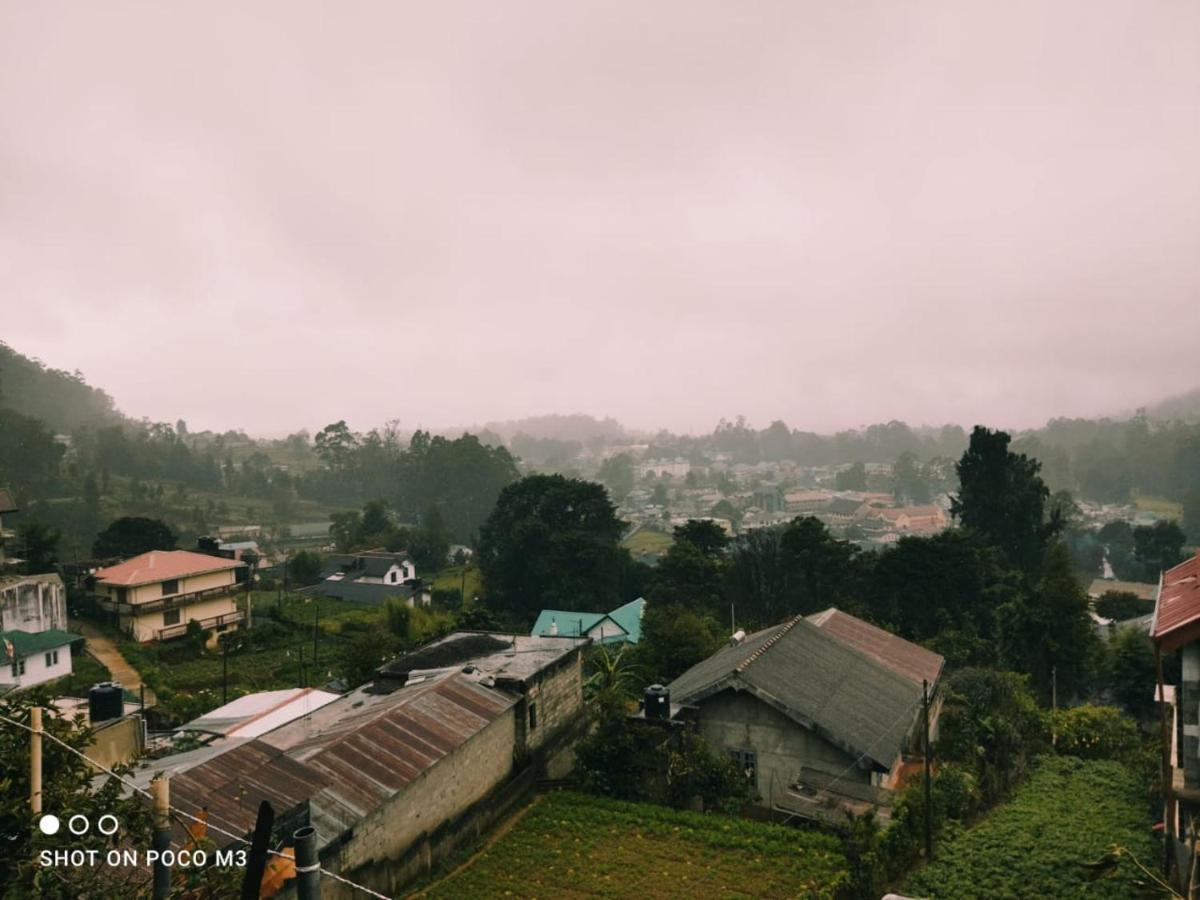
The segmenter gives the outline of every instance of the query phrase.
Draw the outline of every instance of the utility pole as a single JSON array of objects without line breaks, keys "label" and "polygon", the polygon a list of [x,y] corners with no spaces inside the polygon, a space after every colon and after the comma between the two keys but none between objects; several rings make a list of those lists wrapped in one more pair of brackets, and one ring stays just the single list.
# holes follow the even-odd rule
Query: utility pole
[{"label": "utility pole", "polygon": [[295,866],[297,878],[297,895],[300,900],[320,900],[321,894],[320,867],[316,843],[316,833],[314,827],[306,826],[295,831],[293,835],[295,846]]},{"label": "utility pole", "polygon": [[42,813],[42,737],[43,733],[42,716],[42,707],[33,705],[30,710],[31,740],[30,799],[31,811],[36,817]]},{"label": "utility pole", "polygon": [[313,639],[313,662],[314,668],[318,663],[318,648],[319,624],[319,600],[317,600],[314,606],[315,617]]},{"label": "utility pole", "polygon": [[228,639],[223,637],[221,641],[222,649],[222,704],[227,703],[227,692],[228,670],[227,666],[228,654]]},{"label": "utility pole", "polygon": [[299,647],[299,687],[305,687],[304,660],[303,657],[304,650],[303,643]]},{"label": "utility pole", "polygon": [[251,592],[253,580],[253,570],[248,568],[246,587],[246,626],[247,630],[252,629],[252,594]]},{"label": "utility pole", "polygon": [[169,866],[163,860],[163,854],[169,850],[171,841],[169,793],[169,781],[167,777],[160,775],[151,780],[151,792],[153,800],[153,849],[158,851],[158,857],[153,866],[153,900],[167,900],[171,892],[171,874]]},{"label": "utility pole", "polygon": [[923,720],[924,742],[924,782],[925,824],[924,835],[926,860],[932,859],[932,823],[931,784],[931,761],[928,680],[923,680]]}]

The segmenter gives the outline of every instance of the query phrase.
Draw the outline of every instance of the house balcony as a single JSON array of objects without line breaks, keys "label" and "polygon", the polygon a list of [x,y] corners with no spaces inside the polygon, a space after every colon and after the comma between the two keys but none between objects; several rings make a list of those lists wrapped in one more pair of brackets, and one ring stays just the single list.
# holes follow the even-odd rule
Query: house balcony
[{"label": "house balcony", "polygon": [[203,601],[228,596],[232,597],[242,589],[240,585],[224,585],[219,587],[193,592],[177,594],[150,601],[138,602],[117,601],[107,595],[93,594],[98,606],[102,610],[115,613],[121,616],[137,616],[149,613],[182,608]]},{"label": "house balcony", "polygon": [[[227,627],[242,622],[246,616],[241,609],[225,614],[204,619],[191,620],[197,622],[202,630],[223,630]],[[165,627],[156,631],[156,639],[161,640],[167,640],[184,636],[187,632],[189,622],[182,622],[177,625]]]}]

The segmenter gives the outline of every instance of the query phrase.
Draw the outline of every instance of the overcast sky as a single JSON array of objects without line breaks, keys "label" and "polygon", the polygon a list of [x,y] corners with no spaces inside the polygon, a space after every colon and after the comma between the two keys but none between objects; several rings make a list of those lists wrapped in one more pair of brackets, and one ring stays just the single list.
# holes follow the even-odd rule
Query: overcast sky
[{"label": "overcast sky", "polygon": [[723,414],[823,431],[884,420],[1035,425],[1052,416],[1114,412],[1200,385],[1200,6],[1192,0],[781,2],[386,2],[0,2],[0,339],[59,368],[79,369],[131,415],[268,434],[345,418],[358,429],[398,417],[404,427],[437,427],[551,412],[611,415],[636,428],[710,429]]}]

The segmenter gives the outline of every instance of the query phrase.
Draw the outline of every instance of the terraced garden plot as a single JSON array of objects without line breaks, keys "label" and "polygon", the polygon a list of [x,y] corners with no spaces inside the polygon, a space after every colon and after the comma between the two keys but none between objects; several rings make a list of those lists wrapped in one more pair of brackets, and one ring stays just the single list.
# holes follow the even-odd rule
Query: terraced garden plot
[{"label": "terraced garden plot", "polygon": [[419,895],[431,898],[580,898],[585,897],[698,898],[833,898],[848,875],[838,839],[823,834],[720,816],[686,813],[646,804],[623,803],[567,792],[550,794],[532,808],[511,830],[464,867]]}]

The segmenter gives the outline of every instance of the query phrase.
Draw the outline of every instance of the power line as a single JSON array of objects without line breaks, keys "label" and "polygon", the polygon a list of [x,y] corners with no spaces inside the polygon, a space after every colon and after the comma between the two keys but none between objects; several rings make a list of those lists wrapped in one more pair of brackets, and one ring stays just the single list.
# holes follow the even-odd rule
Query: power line
[{"label": "power line", "polygon": [[[148,798],[152,796],[150,792],[122,776],[63,741],[44,729],[42,735],[120,782],[140,794]],[[173,806],[168,808],[173,814],[200,824],[236,841],[246,843],[245,836],[236,834]],[[393,900],[369,888],[345,878],[322,867],[318,870],[324,875],[354,888],[380,900]],[[0,721],[33,733],[30,726],[0,714]],[[268,853],[294,862],[293,858],[281,852],[268,848]]]}]

